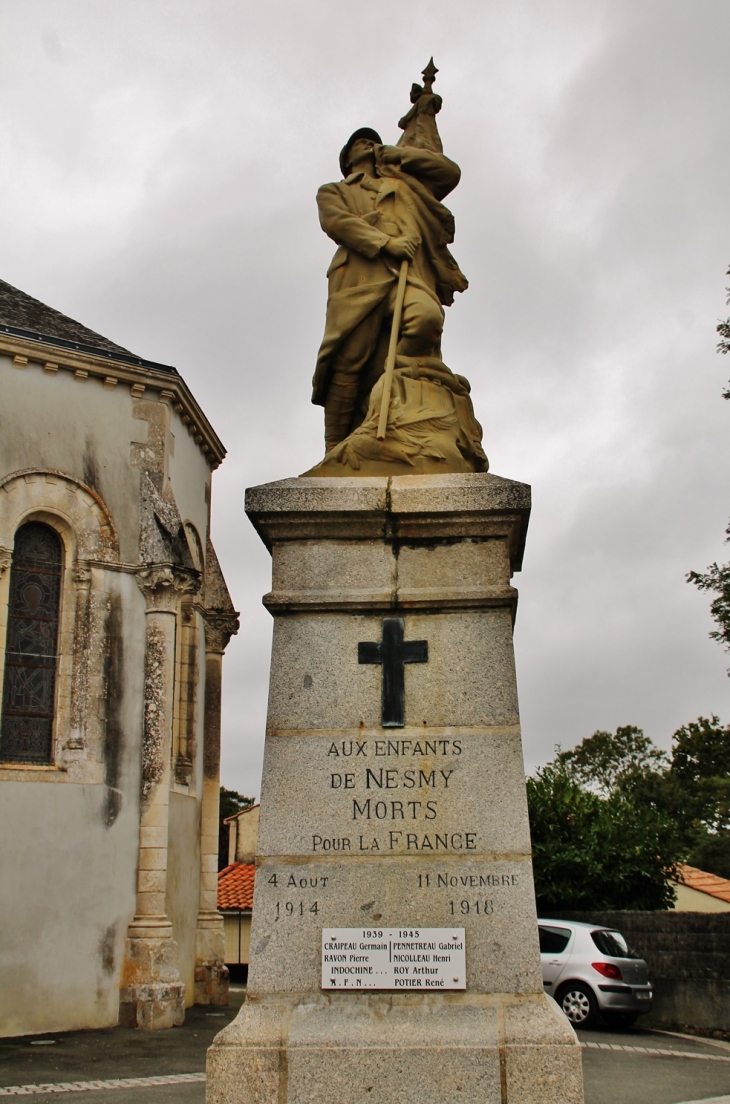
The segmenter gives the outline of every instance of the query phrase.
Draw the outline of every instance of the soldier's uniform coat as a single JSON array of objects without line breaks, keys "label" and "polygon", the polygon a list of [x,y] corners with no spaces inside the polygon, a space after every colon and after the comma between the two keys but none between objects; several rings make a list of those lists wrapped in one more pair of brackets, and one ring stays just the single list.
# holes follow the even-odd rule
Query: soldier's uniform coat
[{"label": "soldier's uniform coat", "polygon": [[[313,381],[313,402],[324,406],[330,374],[336,367],[338,351],[356,328],[386,301],[398,277],[399,262],[382,251],[390,237],[407,236],[419,244],[408,274],[408,285],[423,290],[439,304],[451,304],[454,292],[466,290],[467,282],[447,247],[454,238],[454,221],[450,211],[440,202],[457,184],[461,173],[457,165],[440,153],[409,147],[400,147],[400,167],[381,165],[376,179],[356,172],[342,181],[320,187],[317,198],[321,227],[339,245],[327,272],[329,291],[325,328]],[[363,351],[365,359],[374,350],[377,338],[371,336],[372,348]]]}]

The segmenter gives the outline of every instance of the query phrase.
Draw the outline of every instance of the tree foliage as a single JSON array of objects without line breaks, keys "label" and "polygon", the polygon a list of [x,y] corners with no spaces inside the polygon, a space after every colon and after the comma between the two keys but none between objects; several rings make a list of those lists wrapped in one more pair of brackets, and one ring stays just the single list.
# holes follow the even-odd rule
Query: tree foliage
[{"label": "tree foliage", "polygon": [[538,771],[527,783],[538,911],[632,909],[652,910],[670,908],[674,895],[670,882],[680,850],[673,822],[658,810],[637,803],[617,789],[605,797],[584,788],[569,771],[566,764],[559,758]]},{"label": "tree foliage", "polygon": [[685,799],[685,814],[696,826],[713,832],[730,830],[730,729],[722,726],[718,717],[713,715],[710,719],[701,717],[696,721],[682,727],[673,735],[671,773]]},{"label": "tree foliage", "polygon": [[679,861],[730,878],[730,730],[715,715],[684,725],[674,733],[670,756],[656,747],[636,726],[620,726],[614,734],[600,730],[570,751],[558,751],[554,760],[527,782],[538,907],[543,911],[613,909],[657,909],[670,907],[673,897],[671,881]]},{"label": "tree foliage", "polygon": [[[716,328],[720,338],[717,348],[718,352],[725,354],[730,352],[730,317],[724,320],[721,320]],[[730,304],[730,287],[727,288],[728,296],[727,303]],[[730,398],[730,391],[725,391],[724,398]],[[727,274],[730,278],[730,267]]]},{"label": "tree foliage", "polygon": [[558,753],[557,760],[564,765],[568,773],[581,785],[607,796],[619,787],[625,786],[634,776],[663,768],[667,761],[667,755],[655,747],[650,738],[645,736],[642,730],[634,726],[618,727],[615,735],[605,731],[597,731],[572,750]]},{"label": "tree foliage", "polygon": [[[730,651],[730,564],[719,564],[715,562],[707,568],[705,573],[690,571],[687,576],[687,580],[697,586],[699,590],[713,593],[717,595],[713,600],[710,607],[711,614],[718,627],[709,634],[710,638],[724,644],[726,651]],[[730,537],[730,525],[726,531],[726,544]]]},{"label": "tree foliage", "polygon": [[[694,583],[701,591],[706,591],[716,595],[711,604],[711,614],[718,628],[709,633],[710,638],[723,644],[726,651],[730,651],[730,564],[719,564],[715,562],[703,573],[690,571],[686,577],[688,582]],[[717,331],[720,336],[717,351],[724,354],[730,352],[730,317],[718,324]],[[730,399],[730,384],[723,394],[723,398]],[[730,524],[726,530],[726,544],[730,539]],[[730,303],[730,288],[729,286],[727,303]],[[730,267],[726,275],[730,276]],[[727,673],[730,677],[730,668]]]}]

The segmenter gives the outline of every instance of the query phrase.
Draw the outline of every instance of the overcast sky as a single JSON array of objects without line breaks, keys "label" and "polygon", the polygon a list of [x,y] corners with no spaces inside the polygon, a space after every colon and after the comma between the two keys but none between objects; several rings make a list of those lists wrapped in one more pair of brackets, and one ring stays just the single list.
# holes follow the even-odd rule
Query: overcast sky
[{"label": "overcast sky", "polygon": [[301,473],[322,454],[322,410],[310,405],[310,382],[324,317],[327,266],[333,247],[318,226],[314,198],[318,185],[338,177],[338,151],[353,128],[370,124],[394,142],[412,83],[433,52],[444,106],[438,120],[446,152],[462,166],[462,183],[448,201],[457,218],[456,256],[471,285],[447,313],[443,359],[470,379],[493,473],[532,484],[534,504],[520,589],[516,650],[527,770],[597,730],[636,723],[665,748],[678,725],[714,711],[729,722],[727,656],[710,639],[709,601],[685,582],[685,574],[729,553],[722,545],[730,504],[727,440],[730,406],[720,398],[730,362],[714,353],[730,255],[730,143],[728,139],[730,3],[724,0],[369,0],[367,4],[325,0],[0,0],[0,230],[3,278],[142,356],[178,366],[230,453],[214,477],[213,537],[242,625],[224,663],[223,783],[258,794],[265,716],[271,623],[259,600],[269,586],[270,559],[241,511],[244,487]]}]

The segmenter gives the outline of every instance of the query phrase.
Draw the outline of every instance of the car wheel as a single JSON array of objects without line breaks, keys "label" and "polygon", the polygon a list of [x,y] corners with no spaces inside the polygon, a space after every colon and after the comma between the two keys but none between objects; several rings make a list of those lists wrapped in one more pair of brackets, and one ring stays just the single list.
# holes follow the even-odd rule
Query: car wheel
[{"label": "car wheel", "polygon": [[608,1026],[616,1030],[624,1030],[630,1028],[636,1023],[639,1014],[635,1013],[614,1011],[604,1011],[602,1016]]},{"label": "car wheel", "polygon": [[570,982],[561,988],[557,1001],[561,1009],[574,1027],[583,1029],[592,1027],[598,1016],[598,1006],[595,996],[589,986],[580,982]]}]

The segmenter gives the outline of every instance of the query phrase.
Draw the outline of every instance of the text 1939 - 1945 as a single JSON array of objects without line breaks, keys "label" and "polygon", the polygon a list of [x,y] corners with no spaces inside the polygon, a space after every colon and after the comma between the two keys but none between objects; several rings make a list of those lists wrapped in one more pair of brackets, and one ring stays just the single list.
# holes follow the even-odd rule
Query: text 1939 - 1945
[{"label": "text 1939 - 1945", "polygon": [[439,989],[464,990],[466,986],[465,947],[465,932],[463,928],[325,928],[322,932],[322,989],[407,989],[428,990]]}]

